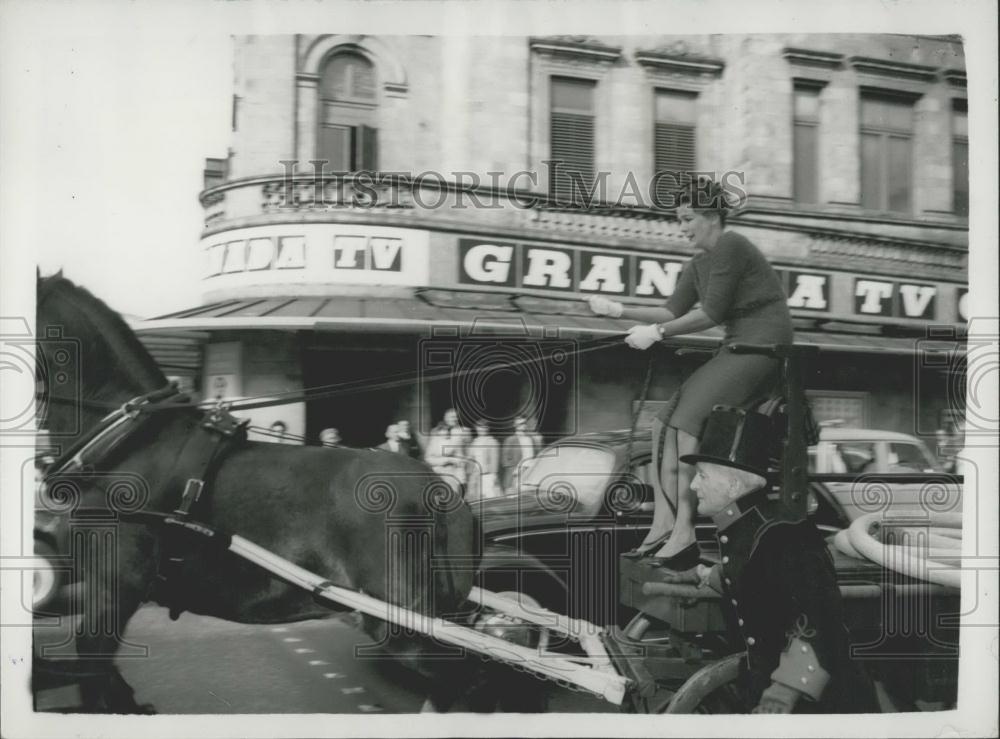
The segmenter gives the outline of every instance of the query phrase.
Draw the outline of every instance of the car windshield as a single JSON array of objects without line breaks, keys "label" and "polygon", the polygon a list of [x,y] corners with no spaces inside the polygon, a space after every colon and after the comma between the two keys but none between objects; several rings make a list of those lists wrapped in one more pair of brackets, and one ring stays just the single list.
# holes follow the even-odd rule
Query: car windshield
[{"label": "car windshield", "polygon": [[886,471],[877,469],[878,460],[874,442],[858,441],[837,443],[835,447],[834,463],[839,458],[848,473],[881,472]]},{"label": "car windshield", "polygon": [[564,444],[551,447],[532,460],[521,484],[544,498],[551,498],[553,505],[559,505],[562,509],[567,496],[571,496],[576,502],[571,509],[577,512],[595,510],[601,505],[604,493],[614,466],[615,458],[613,453],[609,450],[596,447]]},{"label": "car windshield", "polygon": [[[827,440],[809,450],[809,472],[854,473],[928,473],[941,471],[940,466],[924,446],[914,441],[886,442],[863,440]],[[879,454],[880,446],[884,451]]]},{"label": "car windshield", "polygon": [[912,443],[893,443],[889,445],[888,463],[890,472],[931,472],[940,471],[940,467],[925,449]]}]

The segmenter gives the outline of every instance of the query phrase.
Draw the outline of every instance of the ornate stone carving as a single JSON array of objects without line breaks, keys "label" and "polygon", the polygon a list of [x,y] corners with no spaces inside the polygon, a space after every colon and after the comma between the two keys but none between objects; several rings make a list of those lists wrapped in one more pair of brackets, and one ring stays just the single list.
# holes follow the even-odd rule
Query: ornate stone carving
[{"label": "ornate stone carving", "polygon": [[226,215],[225,202],[225,196],[224,192],[209,192],[202,196],[201,201],[204,211],[204,222],[206,226],[217,221],[224,219]]},{"label": "ornate stone carving", "polygon": [[846,257],[852,269],[898,270],[900,274],[914,274],[916,270],[921,272],[921,277],[940,278],[942,269],[954,272],[950,276],[960,280],[965,278],[966,254],[961,251],[932,244],[896,243],[849,237],[837,237],[825,234],[808,234],[810,257],[816,260],[816,266],[826,259],[829,266],[842,268]]},{"label": "ornate stone carving", "polygon": [[374,209],[386,210],[393,209],[410,209],[414,207],[412,193],[408,186],[400,186],[400,182],[387,180],[378,182],[351,177],[340,177],[331,175],[318,179],[313,178],[291,179],[280,178],[266,181],[261,185],[262,212],[309,210],[324,210],[338,208],[352,208],[362,211]]}]

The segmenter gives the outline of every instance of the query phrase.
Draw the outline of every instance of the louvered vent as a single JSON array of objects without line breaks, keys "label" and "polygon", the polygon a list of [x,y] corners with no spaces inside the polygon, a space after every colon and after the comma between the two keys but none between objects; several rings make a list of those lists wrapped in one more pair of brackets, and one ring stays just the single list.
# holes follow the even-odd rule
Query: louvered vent
[{"label": "louvered vent", "polygon": [[672,194],[685,185],[696,165],[695,146],[695,126],[671,123],[656,122],[655,127],[654,155],[655,161],[657,202],[665,206],[670,206]]},{"label": "louvered vent", "polygon": [[560,201],[578,203],[588,196],[593,187],[595,178],[594,155],[594,116],[557,112],[553,112],[551,116],[551,159],[558,163],[551,165],[554,176],[550,182],[550,194]]}]

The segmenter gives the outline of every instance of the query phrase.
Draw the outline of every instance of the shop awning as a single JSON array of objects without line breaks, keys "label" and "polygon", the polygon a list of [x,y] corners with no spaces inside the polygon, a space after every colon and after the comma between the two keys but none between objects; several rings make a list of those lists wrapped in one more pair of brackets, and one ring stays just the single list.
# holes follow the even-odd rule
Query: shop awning
[{"label": "shop awning", "polygon": [[[438,327],[454,327],[496,335],[519,335],[540,336],[557,329],[561,335],[611,336],[625,332],[636,322],[628,320],[600,318],[592,315],[582,301],[495,293],[426,289],[408,297],[296,296],[234,299],[217,302],[143,321],[134,326],[141,335],[184,332],[202,332],[244,330],[326,331],[367,330],[407,333],[422,332]],[[796,334],[797,341],[817,346],[826,351],[883,354],[913,355],[924,340],[912,337],[887,336],[871,332],[878,327],[866,326],[867,333],[847,333],[803,330],[801,325]],[[717,344],[722,336],[720,328],[705,332],[678,337],[671,342],[678,345],[709,346]]]}]

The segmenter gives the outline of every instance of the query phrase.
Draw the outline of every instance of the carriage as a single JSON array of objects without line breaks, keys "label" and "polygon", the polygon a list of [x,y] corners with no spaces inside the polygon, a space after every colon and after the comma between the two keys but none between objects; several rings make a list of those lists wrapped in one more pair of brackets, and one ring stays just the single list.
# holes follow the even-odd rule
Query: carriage
[{"label": "carriage", "polygon": [[[127,618],[157,584],[155,600],[171,607],[251,622],[312,617],[324,608],[358,611],[366,617],[366,629],[384,644],[434,642],[512,668],[594,694],[630,712],[739,712],[748,710],[733,687],[740,659],[726,639],[718,598],[697,588],[660,582],[629,560],[621,559],[620,602],[637,615],[624,626],[592,623],[547,609],[515,592],[496,593],[474,584],[481,553],[469,507],[446,485],[413,460],[398,461],[372,451],[311,449],[245,442],[243,425],[223,407],[200,409],[176,394],[145,354],[116,369],[118,378],[89,378],[100,390],[75,400],[47,389],[51,425],[79,427],[66,454],[54,464],[43,485],[55,521],[88,509],[89,524],[102,517],[115,528],[114,554],[127,563],[110,584],[92,550],[100,541],[88,538],[88,569],[82,578],[107,590],[107,598],[82,598],[83,616],[90,621],[78,643],[79,658],[67,669],[36,661],[36,688],[45,675],[61,671],[78,680],[89,710],[120,712],[142,711],[108,656],[116,647],[106,623]],[[903,566],[892,569],[840,553],[841,585],[857,646],[878,672],[889,710],[954,706],[957,681],[958,600],[956,516],[886,521],[868,516],[852,525],[846,551],[882,551],[868,536],[873,527],[904,542]],[[776,425],[774,494],[799,515],[806,515],[809,483],[805,450],[810,430],[802,385],[803,348],[776,346],[734,346],[729,350],[770,354],[782,359],[783,394],[763,406]],[[39,331],[89,315],[79,347],[93,362],[99,353],[140,354],[142,349],[126,326],[101,303],[59,276],[40,283]],[[261,487],[265,483],[312,496],[300,531],[314,534],[308,548],[278,536],[268,524],[288,517]],[[445,664],[434,707],[454,705],[463,680],[452,659]],[[865,483],[956,484],[951,475],[884,474]],[[40,341],[40,355],[51,364],[66,347]],[[378,529],[388,545],[374,552],[360,543]],[[412,570],[414,561],[427,565],[421,576],[394,579],[385,573]],[[170,454],[151,459],[148,445],[167,445]],[[895,628],[912,620],[898,616],[919,613],[914,629]],[[419,648],[414,662],[418,669],[439,669],[419,659]],[[851,475],[824,475],[828,481],[849,481]],[[94,484],[114,471],[116,483]],[[86,385],[87,356],[79,357]],[[275,596],[273,580],[285,585]]]}]

